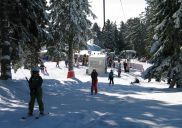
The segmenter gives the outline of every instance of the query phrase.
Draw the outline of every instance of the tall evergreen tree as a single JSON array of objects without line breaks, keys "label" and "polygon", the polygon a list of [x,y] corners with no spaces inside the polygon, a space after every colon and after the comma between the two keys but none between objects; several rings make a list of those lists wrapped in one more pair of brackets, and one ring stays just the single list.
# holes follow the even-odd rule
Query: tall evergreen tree
[{"label": "tall evergreen tree", "polygon": [[93,37],[94,41],[94,45],[95,44],[101,47],[102,45],[102,43],[100,39],[101,38],[100,35],[101,35],[100,32],[101,34],[100,28],[97,23],[94,23],[92,28],[92,32],[93,32],[95,36]]},{"label": "tall evergreen tree", "polygon": [[150,53],[150,50],[153,45],[155,42],[154,38],[153,37],[155,34],[155,27],[154,22],[155,24],[155,17],[154,19],[155,14],[154,7],[149,5],[150,6],[146,7],[145,19],[143,20],[145,20],[146,28],[146,36],[145,41],[147,46],[146,49],[147,53]]},{"label": "tall evergreen tree", "polygon": [[176,25],[176,18],[181,20],[181,17],[179,17],[173,18],[175,13],[179,10],[181,3],[177,1],[170,0],[160,1],[153,1],[147,0],[147,4],[148,3],[150,8],[154,8],[155,12],[154,18],[152,20],[153,25],[155,25],[155,33],[154,38],[156,42],[152,48],[150,53],[153,55],[154,63],[154,65],[147,69],[143,75],[144,78],[148,78],[150,82],[151,78],[155,78],[158,82],[159,81],[163,78],[167,78],[171,79],[175,71],[181,75],[182,68],[181,65],[181,55],[180,48],[182,45],[182,39],[181,35],[182,33]]},{"label": "tall evergreen tree", "polygon": [[2,39],[1,44],[2,48],[1,63],[1,78],[2,80],[6,80],[11,79],[12,75],[11,77],[11,70],[10,59],[11,61],[10,55],[11,57],[10,50],[10,43],[9,34],[9,30],[8,23],[9,25],[8,12],[8,8],[9,8],[8,4],[8,0],[1,0],[0,2],[1,23],[2,32],[1,35],[1,41]]},{"label": "tall evergreen tree", "polygon": [[[5,80],[8,78],[4,74],[8,74],[10,79],[11,73],[11,67],[10,62],[12,62],[13,68],[17,68],[16,64],[23,64],[25,61],[24,65],[28,65],[23,57],[22,50],[25,54],[27,52],[23,51],[26,49],[27,50],[34,49],[37,55],[39,51],[41,46],[41,43],[51,38],[51,37],[46,31],[46,25],[48,25],[48,19],[47,15],[45,11],[46,5],[46,0],[33,0],[35,1],[27,0],[20,0],[16,1],[4,0],[0,2],[1,6],[2,4],[0,12],[2,17],[1,16],[2,21],[6,21],[6,23],[1,24],[3,29],[2,34],[6,33],[7,31],[6,37],[9,38],[4,49],[6,49],[6,51],[2,51],[1,65],[1,69],[3,69],[1,78]],[[34,59],[31,60],[35,61],[33,60],[38,60],[38,56],[33,55]],[[28,67],[29,69],[34,66],[38,64],[33,62],[35,64],[31,64],[31,67]],[[6,13],[5,7],[6,8],[8,8],[8,13]],[[4,61],[5,59],[9,59],[8,61]],[[2,38],[2,42],[3,42],[4,39]],[[27,46],[28,44],[28,48],[26,48]],[[7,16],[5,17],[2,16]],[[7,68],[4,67],[9,67]]]},{"label": "tall evergreen tree", "polygon": [[134,18],[133,21],[133,28],[132,26],[130,30],[132,34],[130,36],[131,38],[130,39],[131,41],[130,46],[132,46],[139,56],[146,56],[146,54],[147,54],[145,50],[146,46],[145,37],[146,39],[146,27],[145,22],[144,24],[140,18]]},{"label": "tall evergreen tree", "polygon": [[[21,42],[22,41],[25,43],[21,43],[21,46],[24,51],[26,48],[26,53],[31,53],[31,56],[28,57],[34,57],[30,59],[32,61],[27,61],[27,58],[24,59],[24,65],[29,69],[33,68],[33,66],[37,66],[39,62],[39,58],[38,53],[41,49],[41,47],[45,45],[45,42],[52,39],[52,37],[47,31],[46,25],[47,26],[49,26],[49,22],[48,15],[46,12],[46,0],[37,0],[33,1],[29,0],[23,1],[25,0],[21,0],[21,5],[23,5],[18,8],[20,14],[19,17],[20,17],[21,25],[20,31],[23,38],[21,38]],[[26,10],[23,14],[22,10],[23,11]],[[27,47],[28,45],[28,49]]]},{"label": "tall evergreen tree", "polygon": [[126,31],[126,27],[123,21],[120,23],[120,26],[118,32],[118,40],[116,41],[116,45],[117,51],[116,49],[117,54],[120,54],[122,50],[125,50],[125,46],[126,48],[125,43]]},{"label": "tall evergreen tree", "polygon": [[103,36],[102,34],[103,37],[102,37],[104,40],[104,48],[111,49],[111,51],[114,51],[115,47],[114,31],[113,22],[112,22],[108,19],[105,24],[105,28],[103,32],[102,31]]},{"label": "tall evergreen tree", "polygon": [[89,8],[90,6],[88,0],[50,0],[51,6],[50,4],[51,14],[52,26],[50,30],[51,33],[53,33],[54,39],[54,43],[62,45],[62,48],[66,48],[64,47],[65,43],[69,48],[69,71],[72,71],[73,69],[73,60],[72,62],[73,50],[75,48],[79,48],[79,46],[86,46],[86,42],[91,38],[88,37],[93,35],[90,33],[92,33],[90,28],[92,23],[87,18],[89,15],[93,17],[94,18],[96,17]]}]

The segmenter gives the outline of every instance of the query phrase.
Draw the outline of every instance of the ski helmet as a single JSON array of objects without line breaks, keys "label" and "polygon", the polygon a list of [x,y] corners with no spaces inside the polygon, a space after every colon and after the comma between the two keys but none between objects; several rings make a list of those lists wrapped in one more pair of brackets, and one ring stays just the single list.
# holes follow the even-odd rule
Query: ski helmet
[{"label": "ski helmet", "polygon": [[32,70],[32,72],[35,71],[39,72],[39,68],[38,67],[34,67]]}]

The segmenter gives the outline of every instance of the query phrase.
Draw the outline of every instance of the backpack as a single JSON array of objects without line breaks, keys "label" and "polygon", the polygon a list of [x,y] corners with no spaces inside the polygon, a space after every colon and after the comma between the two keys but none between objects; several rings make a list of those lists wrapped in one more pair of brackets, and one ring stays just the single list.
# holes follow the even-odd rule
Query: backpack
[{"label": "backpack", "polygon": [[109,77],[113,77],[111,73],[109,73]]}]

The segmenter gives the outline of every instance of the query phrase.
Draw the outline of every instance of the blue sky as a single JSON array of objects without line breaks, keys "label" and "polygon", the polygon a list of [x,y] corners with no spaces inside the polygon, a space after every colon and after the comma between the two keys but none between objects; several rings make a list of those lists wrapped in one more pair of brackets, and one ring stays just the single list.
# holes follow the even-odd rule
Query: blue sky
[{"label": "blue sky", "polygon": [[[105,0],[105,12],[106,20],[109,19],[114,22],[116,21],[117,25],[119,25],[121,21],[122,21],[126,22],[128,18],[138,17],[141,12],[144,12],[147,5],[145,1],[146,0],[121,0],[124,11],[124,16],[123,13],[121,5],[120,0]],[[89,1],[92,7],[90,8],[94,14],[98,17],[96,20],[93,20],[89,18],[93,23],[96,22],[98,23],[100,27],[103,27],[103,0],[89,0]],[[124,17],[125,14],[125,19]]]}]

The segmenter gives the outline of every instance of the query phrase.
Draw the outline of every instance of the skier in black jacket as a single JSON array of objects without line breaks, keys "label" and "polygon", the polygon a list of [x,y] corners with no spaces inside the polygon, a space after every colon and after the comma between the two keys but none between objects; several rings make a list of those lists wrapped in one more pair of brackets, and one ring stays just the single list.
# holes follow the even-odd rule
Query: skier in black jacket
[{"label": "skier in black jacket", "polygon": [[35,101],[36,98],[39,106],[40,114],[42,114],[43,116],[44,112],[44,105],[42,101],[42,86],[41,88],[43,81],[41,76],[39,76],[39,69],[38,67],[34,67],[32,70],[32,74],[33,73],[30,79],[29,80],[30,95],[31,97],[29,104],[29,110],[28,114],[31,115],[33,114],[34,105]]}]

